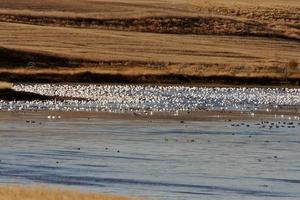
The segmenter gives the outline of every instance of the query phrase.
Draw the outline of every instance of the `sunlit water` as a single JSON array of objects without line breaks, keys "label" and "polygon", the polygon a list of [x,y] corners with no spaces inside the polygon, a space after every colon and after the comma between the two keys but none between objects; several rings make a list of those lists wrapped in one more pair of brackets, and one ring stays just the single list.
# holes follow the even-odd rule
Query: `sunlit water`
[{"label": "sunlit water", "polygon": [[203,87],[167,86],[133,85],[78,85],[74,84],[70,85],[66,84],[16,84],[13,88],[18,91],[34,92],[44,95],[83,98],[87,100],[80,101],[76,100],[60,101],[7,102],[0,102],[0,110],[53,110],[76,111],[96,111],[119,112],[135,111],[144,112],[169,112],[207,110],[243,110],[250,111],[272,109],[276,109],[281,106],[300,106],[300,89],[292,88],[255,88]]},{"label": "sunlit water", "polygon": [[87,191],[95,191],[147,197],[151,199],[174,200],[223,199],[300,199],[300,127],[297,121],[282,122],[274,121],[271,129],[271,122],[263,124],[259,121],[237,122],[214,121],[208,122],[191,122],[179,123],[178,121],[106,120],[94,117],[88,118],[64,118],[52,120],[47,119],[47,113],[34,112],[16,113],[11,112],[0,115],[0,182],[5,183],[43,183],[75,188]]}]

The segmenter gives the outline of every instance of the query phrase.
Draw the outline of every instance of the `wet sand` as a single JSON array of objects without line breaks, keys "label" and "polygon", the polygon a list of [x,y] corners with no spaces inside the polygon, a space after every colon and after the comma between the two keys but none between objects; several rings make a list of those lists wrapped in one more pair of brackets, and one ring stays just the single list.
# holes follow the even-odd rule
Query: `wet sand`
[{"label": "wet sand", "polygon": [[146,111],[142,112],[135,112],[131,111],[123,112],[106,112],[98,111],[100,112],[90,111],[91,112],[85,111],[59,111],[53,110],[11,111],[0,111],[0,119],[3,120],[10,118],[20,120],[31,120],[31,116],[40,116],[41,120],[47,119],[49,116],[57,118],[58,117],[66,119],[83,119],[87,120],[92,119],[111,120],[140,121],[177,121],[181,122],[186,121],[204,121],[202,122],[211,121],[240,121],[245,120],[249,121],[272,120],[278,121],[283,120],[299,120],[298,117],[300,117],[299,106],[290,106],[286,107],[283,107],[279,109],[270,110],[248,111],[234,111],[204,110],[194,111],[172,112],[152,112],[152,114]]}]

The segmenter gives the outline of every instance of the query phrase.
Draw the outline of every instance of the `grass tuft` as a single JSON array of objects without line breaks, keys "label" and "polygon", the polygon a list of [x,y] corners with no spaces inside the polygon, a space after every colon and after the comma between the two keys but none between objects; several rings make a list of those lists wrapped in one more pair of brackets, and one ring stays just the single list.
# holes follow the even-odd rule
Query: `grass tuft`
[{"label": "grass tuft", "polygon": [[0,81],[0,90],[11,89],[12,88],[12,84],[8,82],[6,82]]}]

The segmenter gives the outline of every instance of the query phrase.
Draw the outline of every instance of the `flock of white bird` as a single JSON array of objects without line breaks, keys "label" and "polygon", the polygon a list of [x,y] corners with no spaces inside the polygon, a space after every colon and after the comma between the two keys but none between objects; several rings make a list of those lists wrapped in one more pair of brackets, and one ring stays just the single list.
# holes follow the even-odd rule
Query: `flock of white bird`
[{"label": "flock of white bird", "polygon": [[15,84],[12,89],[19,91],[33,92],[43,95],[77,98],[82,98],[85,100],[43,101],[14,101],[8,102],[4,101],[0,101],[0,110],[50,110],[73,111],[97,111],[120,112],[125,112],[129,111],[150,113],[155,112],[175,112],[205,110],[230,110],[253,111],[263,109],[267,111],[278,108],[280,106],[300,106],[300,89],[294,88],[257,88],[235,87],[198,87],[176,86],[129,85],[122,85],[70,84]]}]

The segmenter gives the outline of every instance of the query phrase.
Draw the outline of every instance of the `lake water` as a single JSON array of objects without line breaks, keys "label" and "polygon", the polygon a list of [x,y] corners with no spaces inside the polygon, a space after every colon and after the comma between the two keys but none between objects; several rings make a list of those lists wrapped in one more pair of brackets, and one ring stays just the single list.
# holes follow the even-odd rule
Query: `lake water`
[{"label": "lake water", "polygon": [[174,120],[126,120],[126,117],[112,120],[96,117],[64,116],[63,112],[60,119],[48,119],[49,112],[3,112],[0,116],[0,183],[7,183],[48,184],[87,191],[94,191],[146,197],[153,199],[169,200],[228,199],[300,199],[300,127],[297,121],[278,121],[271,119],[264,123],[254,119],[250,121],[230,121],[221,120],[215,121],[181,122]]}]

